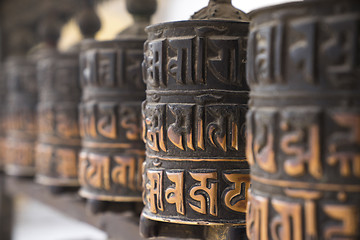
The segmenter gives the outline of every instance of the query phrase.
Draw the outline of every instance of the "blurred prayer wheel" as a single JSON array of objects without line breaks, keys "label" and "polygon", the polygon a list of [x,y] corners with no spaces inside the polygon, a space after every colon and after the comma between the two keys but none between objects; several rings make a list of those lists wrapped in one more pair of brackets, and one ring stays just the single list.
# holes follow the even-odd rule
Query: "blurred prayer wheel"
[{"label": "blurred prayer wheel", "polygon": [[[244,237],[245,216],[247,199],[247,190],[250,184],[249,167],[245,157],[245,116],[247,111],[248,89],[245,78],[246,49],[248,28],[248,21],[246,15],[232,6],[230,1],[215,1],[211,0],[208,6],[196,13],[190,21],[164,23],[147,27],[148,39],[145,45],[143,69],[144,79],[147,85],[147,98],[143,105],[143,138],[146,143],[146,160],[144,166],[144,208],[140,225],[141,234],[145,237],[155,237],[159,236],[216,239],[230,238],[227,226],[238,230],[238,235],[234,238]],[[166,232],[166,228],[181,229],[184,231],[172,231]],[[212,228],[219,229],[210,234]],[[206,230],[201,226],[211,226]]]},{"label": "blurred prayer wheel", "polygon": [[[55,193],[59,193],[74,189],[78,190],[79,183],[78,176],[79,153],[81,148],[81,141],[79,127],[79,111],[78,106],[81,99],[81,90],[79,76],[79,60],[80,44],[76,44],[64,53],[55,52],[51,55],[43,58],[38,61],[38,77],[39,93],[38,116],[38,142],[36,152],[37,156],[36,161],[37,172],[36,179],[40,184],[51,186],[51,190]],[[86,38],[92,38],[99,29],[101,24],[97,15],[93,8],[91,1],[85,1],[81,11],[76,15],[76,19],[82,34]]]},{"label": "blurred prayer wheel", "polygon": [[1,172],[3,170],[3,166],[5,163],[6,140],[6,89],[6,78],[4,70],[6,70],[5,69],[2,63],[0,66],[0,170]]},{"label": "blurred prayer wheel", "polygon": [[251,189],[247,217],[247,235],[251,239],[360,239],[360,50],[360,2],[356,0],[332,0],[324,1],[318,0],[285,4],[257,10],[249,14],[252,18],[248,46],[247,79],[251,88],[250,110],[247,116],[247,156],[251,169]]},{"label": "blurred prayer wheel", "polygon": [[[142,166],[145,156],[144,144],[141,139],[141,103],[145,98],[145,85],[142,80],[141,65],[143,58],[143,45],[146,39],[144,28],[149,23],[151,15],[156,11],[156,1],[127,1],[128,9],[134,17],[135,23],[118,35],[116,39],[111,41],[87,41],[82,43],[82,52],[80,57],[81,81],[83,89],[82,100],[80,108],[80,122],[82,141],[82,148],[80,156],[80,168],[79,175],[81,186],[80,195],[88,199],[94,212],[104,211],[111,207],[113,211],[129,210],[129,206],[135,206],[142,201]],[[123,204],[113,204],[119,202]]]},{"label": "blurred prayer wheel", "polygon": [[78,78],[79,74],[78,54],[62,54],[58,53],[38,61],[38,73],[39,101],[37,109],[38,113],[38,142],[36,150],[36,163],[37,171],[36,180],[41,184],[50,186],[67,187],[75,187],[79,185],[78,180],[78,156],[81,144],[78,123],[78,106],[81,95],[80,86]]},{"label": "blurred prayer wheel", "polygon": [[6,69],[7,95],[7,117],[6,126],[7,130],[6,139],[6,163],[5,170],[7,174],[16,176],[25,177],[33,176],[35,172],[34,153],[34,146],[36,139],[36,111],[37,95],[36,72],[36,66],[34,62],[25,56],[20,57],[12,57],[7,60],[5,64]]}]

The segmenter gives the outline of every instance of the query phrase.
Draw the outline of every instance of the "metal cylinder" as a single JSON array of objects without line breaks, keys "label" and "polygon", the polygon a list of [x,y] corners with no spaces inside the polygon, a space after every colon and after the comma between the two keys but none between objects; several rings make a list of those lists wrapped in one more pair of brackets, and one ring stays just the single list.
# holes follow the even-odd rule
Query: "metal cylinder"
[{"label": "metal cylinder", "polygon": [[[216,19],[216,12],[221,14],[231,9],[230,16],[234,8],[230,5],[212,5],[214,1],[210,1],[209,7],[195,14],[195,20],[165,23],[147,27],[148,37],[145,47],[143,68],[144,78],[147,85],[147,97],[143,105],[143,138],[146,144],[146,160],[144,166],[144,201],[145,207],[142,213],[141,231],[144,237],[153,237],[159,235],[147,225],[146,219],[166,223],[175,223],[174,228],[192,225],[218,226],[227,225],[237,226],[245,225],[245,215],[247,199],[246,193],[249,186],[249,167],[245,157],[245,116],[247,111],[248,89],[245,79],[246,39],[248,31],[248,21],[237,21],[242,18],[235,12],[237,19]],[[218,9],[208,20],[197,20],[206,18],[214,9]],[[193,236],[192,229],[187,237]],[[202,232],[199,228],[193,232]]]},{"label": "metal cylinder", "polygon": [[247,156],[251,169],[251,186],[247,216],[247,234],[250,239],[360,239],[360,62],[360,46],[359,35],[360,3],[356,0],[337,1],[333,0],[324,1],[320,0],[285,4],[257,10],[249,14],[252,19],[248,44],[247,79],[251,89],[250,109],[247,118]]},{"label": "metal cylinder", "polygon": [[88,200],[88,205],[92,212],[117,211],[115,212],[132,211],[138,214],[142,207],[141,199],[142,189],[142,166],[145,156],[144,144],[141,139],[141,103],[145,98],[145,85],[142,80],[141,65],[143,58],[143,45],[146,39],[144,28],[149,24],[150,18],[157,8],[156,0],[126,0],[127,9],[134,19],[134,23],[118,34],[113,41],[97,41],[88,39],[81,44],[80,67],[83,92],[80,107],[80,121],[82,141],[82,149],[80,155],[80,168],[79,175],[81,186],[80,195]]},{"label": "metal cylinder", "polygon": [[79,185],[78,180],[78,157],[81,144],[78,122],[78,105],[80,101],[81,93],[79,79],[79,73],[78,54],[55,53],[38,61],[37,68],[37,74],[39,90],[39,102],[37,107],[38,119],[38,138],[36,150],[36,169],[37,167],[36,181],[44,185],[59,187],[75,187]]},{"label": "metal cylinder", "polygon": [[83,43],[82,47],[87,50],[82,52],[80,57],[81,81],[83,91],[80,109],[80,121],[82,141],[82,148],[80,156],[80,178],[81,186],[80,195],[88,199],[113,202],[141,202],[141,193],[142,189],[141,172],[144,155],[144,145],[141,140],[141,102],[145,97],[144,84],[141,78],[141,68],[143,44],[145,40],[141,38],[133,38],[135,39],[106,41],[100,42],[90,40]]},{"label": "metal cylinder", "polygon": [[37,95],[36,72],[36,66],[34,62],[25,57],[11,57],[5,62],[6,69],[7,95],[7,120],[6,127],[7,131],[6,140],[6,163],[5,170],[7,174],[17,176],[33,176],[35,172],[34,153],[34,146],[36,139],[36,111]]},{"label": "metal cylinder", "polygon": [[0,67],[0,171],[2,171],[5,163],[6,140],[6,115],[7,117],[6,110],[6,81],[5,68],[3,64],[1,64]]}]

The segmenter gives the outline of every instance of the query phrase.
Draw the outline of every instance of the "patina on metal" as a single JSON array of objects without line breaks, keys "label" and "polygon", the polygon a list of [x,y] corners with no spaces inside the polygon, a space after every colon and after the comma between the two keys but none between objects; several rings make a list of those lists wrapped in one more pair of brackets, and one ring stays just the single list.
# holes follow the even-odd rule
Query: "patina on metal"
[{"label": "patina on metal", "polygon": [[285,4],[266,8],[255,11],[250,14],[252,18],[248,46],[247,79],[251,88],[250,110],[247,116],[247,156],[251,169],[251,190],[249,197],[247,220],[247,235],[251,239],[360,239],[360,74],[360,21],[360,2],[356,0],[333,0],[323,1],[319,0]]},{"label": "patina on metal", "polygon": [[37,107],[38,117],[38,141],[36,151],[36,164],[37,170],[36,181],[41,184],[52,186],[78,186],[78,179],[77,175],[78,169],[78,155],[81,143],[78,125],[78,104],[80,100],[80,89],[78,77],[78,57],[77,53],[71,54],[58,53],[38,61],[37,67],[39,94],[39,102]]},{"label": "patina on metal", "polygon": [[[81,97],[81,91],[79,77],[79,44],[77,44],[64,53],[56,52],[39,60],[37,66],[37,72],[39,91],[39,102],[37,107],[38,117],[38,141],[36,151],[36,165],[37,169],[36,180],[38,183],[52,187],[53,192],[74,189],[79,186],[78,177],[78,158],[81,147],[81,143],[78,119],[78,107]],[[100,29],[100,21],[89,2],[78,15],[77,20],[79,27],[85,38],[93,38],[94,34]]]},{"label": "patina on metal", "polygon": [[141,139],[141,103],[145,98],[145,85],[142,80],[141,65],[143,58],[143,45],[146,39],[146,34],[143,27],[149,24],[150,17],[156,10],[156,1],[130,0],[126,2],[128,10],[134,17],[135,22],[132,26],[121,33],[113,41],[87,41],[82,44],[83,51],[80,56],[81,80],[83,91],[80,109],[80,121],[82,141],[82,149],[80,155],[80,173],[79,177],[81,185],[80,195],[88,199],[92,211],[97,212],[109,210],[120,211],[134,209],[142,200],[142,167],[145,156],[144,144]]},{"label": "patina on metal", "polygon": [[5,170],[7,174],[17,176],[33,176],[35,172],[34,153],[34,146],[36,139],[36,106],[37,100],[36,77],[36,68],[35,63],[24,56],[17,57],[9,57],[5,65],[6,66],[7,96],[7,120],[6,127],[7,131],[6,142],[6,163]]},{"label": "patina on metal", "polygon": [[[210,239],[245,238],[245,216],[247,200],[247,191],[250,184],[249,167],[245,157],[245,116],[247,111],[248,89],[245,77],[246,50],[248,27],[248,20],[245,14],[231,5],[231,1],[218,1],[212,0],[207,7],[196,13],[190,21],[164,23],[147,27],[148,39],[145,45],[143,69],[144,79],[147,85],[146,100],[143,104],[143,138],[146,144],[146,158],[143,177],[145,186],[143,200],[145,205],[140,224],[141,234],[145,237],[156,237],[160,236]],[[167,227],[177,229],[178,231],[166,231]],[[231,231],[238,232],[237,236],[231,235]]]},{"label": "patina on metal", "polygon": [[21,28],[16,31],[12,31],[10,38],[15,40],[9,47],[12,53],[6,60],[4,64],[7,94],[6,99],[6,123],[5,170],[7,174],[16,176],[25,177],[33,176],[35,172],[34,161],[34,145],[36,138],[36,113],[35,109],[37,100],[36,73],[36,67],[34,61],[27,55],[27,51],[31,48],[32,41],[28,40],[34,36],[27,28]]}]

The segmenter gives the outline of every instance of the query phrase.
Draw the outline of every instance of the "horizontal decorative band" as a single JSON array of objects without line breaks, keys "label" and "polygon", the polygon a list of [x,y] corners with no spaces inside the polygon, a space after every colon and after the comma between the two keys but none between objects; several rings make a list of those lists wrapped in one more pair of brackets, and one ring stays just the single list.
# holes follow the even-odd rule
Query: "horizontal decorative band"
[{"label": "horizontal decorative band", "polygon": [[50,135],[45,136],[41,136],[41,134],[39,137],[38,144],[51,144],[55,145],[72,146],[76,146],[80,147],[81,145],[81,140],[79,139],[64,139],[53,136],[48,136]]},{"label": "horizontal decorative band", "polygon": [[83,189],[82,189],[79,191],[79,195],[84,198],[89,199],[102,201],[121,202],[142,202],[142,197],[130,196],[111,196],[107,195],[95,194],[89,192]]},{"label": "horizontal decorative band", "polygon": [[226,158],[228,159],[220,158],[180,158],[164,157],[151,155],[147,155],[147,158],[164,160],[167,161],[195,161],[197,162],[202,161],[219,162],[225,162],[223,161],[231,162],[246,161],[246,159],[245,158],[241,159],[237,158]]},{"label": "horizontal decorative band", "polygon": [[183,224],[194,225],[218,225],[229,224],[239,226],[244,226],[246,225],[245,220],[236,220],[237,222],[235,223],[229,220],[230,221],[222,220],[217,221],[205,220],[194,220],[176,219],[172,219],[168,217],[170,216],[156,216],[147,214],[144,210],[141,214],[145,217],[152,220],[164,222],[173,223]]},{"label": "horizontal decorative band", "polygon": [[252,98],[267,98],[265,99],[272,98],[276,99],[279,98],[281,99],[286,98],[299,98],[304,99],[304,97],[307,98],[335,98],[335,99],[343,97],[348,98],[360,98],[360,95],[356,92],[355,91],[352,93],[348,91],[346,92],[336,91],[320,92],[316,91],[312,92],[308,91],[297,91],[285,90],[281,91],[281,90],[276,91],[264,90],[260,90],[256,91],[252,91],[249,96]]},{"label": "horizontal decorative band", "polygon": [[40,184],[42,185],[51,186],[61,186],[76,187],[80,186],[78,181],[77,179],[73,179],[55,178],[49,177],[42,175],[36,175],[36,177],[35,181]]},{"label": "horizontal decorative band", "polygon": [[251,177],[251,181],[254,182],[254,181],[262,184],[280,187],[293,188],[298,188],[315,190],[332,191],[358,192],[360,192],[360,185],[341,184],[321,183],[308,182],[292,181],[280,180],[265,178],[253,175]]},{"label": "horizontal decorative band", "polygon": [[146,90],[147,95],[152,95],[156,94],[157,95],[177,95],[175,96],[184,95],[193,95],[212,94],[227,94],[238,95],[242,94],[247,96],[249,95],[249,91],[237,91],[231,90],[213,89],[208,89],[204,90]]},{"label": "horizontal decorative band", "polygon": [[120,148],[124,149],[129,148],[137,148],[132,146],[134,145],[131,144],[125,143],[109,143],[97,142],[93,142],[83,141],[82,146],[86,148]]}]

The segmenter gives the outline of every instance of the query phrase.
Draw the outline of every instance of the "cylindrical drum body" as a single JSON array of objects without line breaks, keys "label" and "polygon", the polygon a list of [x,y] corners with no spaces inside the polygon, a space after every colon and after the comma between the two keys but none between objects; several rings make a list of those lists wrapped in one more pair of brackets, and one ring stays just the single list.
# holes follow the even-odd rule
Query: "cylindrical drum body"
[{"label": "cylindrical drum body", "polygon": [[215,225],[227,223],[241,225],[245,223],[245,216],[247,199],[246,194],[249,187],[249,168],[245,156],[245,116],[247,111],[248,89],[245,79],[246,39],[248,31],[248,23],[244,22],[201,20],[166,23],[147,27],[149,36],[145,46],[143,69],[144,79],[147,85],[147,97],[143,105],[143,138],[146,143],[146,159],[143,176],[145,189],[143,199],[145,207],[142,213],[143,217],[156,221],[186,224]]},{"label": "cylindrical drum body", "polygon": [[36,166],[37,170],[36,181],[42,184],[52,186],[78,186],[78,157],[81,145],[78,120],[78,105],[80,101],[81,95],[79,76],[78,54],[55,54],[55,53],[38,61],[37,70],[37,74],[39,90],[39,102],[37,107],[38,117],[38,140],[36,150]]},{"label": "cylindrical drum body", "polygon": [[6,110],[6,78],[5,69],[4,64],[0,65],[0,170],[1,172],[5,163],[6,137],[6,115],[7,117]]},{"label": "cylindrical drum body", "polygon": [[80,156],[80,180],[81,186],[80,195],[91,200],[118,202],[141,202],[142,183],[141,172],[145,154],[144,145],[141,139],[141,103],[145,98],[145,85],[142,80],[141,73],[141,64],[143,57],[143,47],[144,39],[135,39],[104,41],[106,42],[87,41],[82,44],[83,51],[80,56],[81,82],[83,90],[82,101],[80,107],[80,127],[82,139],[82,148]]},{"label": "cylindrical drum body", "polygon": [[7,174],[18,176],[33,176],[35,172],[34,151],[34,146],[36,139],[36,113],[37,95],[36,72],[36,66],[34,62],[24,57],[15,57],[7,60],[6,64],[7,98],[7,117],[6,126],[7,130],[6,143],[6,165],[5,170]]},{"label": "cylindrical drum body", "polygon": [[247,217],[247,231],[249,239],[350,239],[355,240],[360,239],[360,53],[360,2],[356,0],[312,1],[286,4],[263,9],[253,12],[248,45],[247,76],[251,90],[250,110],[247,116],[247,156],[251,169],[251,187]]}]

